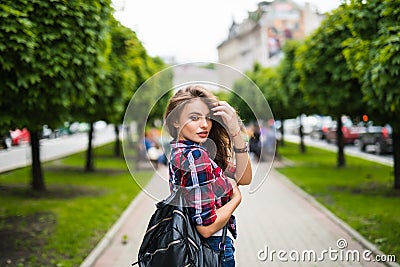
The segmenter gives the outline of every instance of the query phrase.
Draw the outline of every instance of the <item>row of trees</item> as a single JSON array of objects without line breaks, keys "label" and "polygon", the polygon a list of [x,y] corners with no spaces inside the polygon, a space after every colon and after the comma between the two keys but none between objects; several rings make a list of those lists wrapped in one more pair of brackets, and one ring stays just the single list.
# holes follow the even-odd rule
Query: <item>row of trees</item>
[{"label": "row of trees", "polygon": [[110,0],[64,1],[30,0],[5,0],[0,5],[0,99],[0,132],[5,132],[12,128],[27,128],[31,134],[32,162],[32,187],[36,190],[46,190],[40,159],[39,134],[44,124],[56,128],[65,121],[83,121],[90,122],[89,141],[85,170],[93,171],[92,148],[93,121],[102,120],[116,124],[116,153],[119,154],[118,133],[118,125],[122,122],[126,106],[137,88],[152,75],[165,67],[163,62],[158,58],[153,58],[149,56],[134,32],[123,26],[114,18]]},{"label": "row of trees", "polygon": [[[338,139],[338,154],[337,167],[345,166],[344,145],[341,131],[342,127],[341,114],[356,116],[366,114],[377,123],[390,123],[393,129],[394,173],[394,188],[400,189],[400,111],[400,81],[399,77],[400,65],[400,1],[384,0],[349,0],[342,3],[340,7],[328,14],[318,29],[303,41],[287,41],[283,47],[284,57],[279,66],[272,68],[263,68],[256,63],[253,70],[247,74],[260,88],[269,102],[276,118],[282,120],[293,117],[303,113],[310,114],[315,113],[332,115],[337,119]],[[243,91],[240,80],[235,86],[235,91]]]}]

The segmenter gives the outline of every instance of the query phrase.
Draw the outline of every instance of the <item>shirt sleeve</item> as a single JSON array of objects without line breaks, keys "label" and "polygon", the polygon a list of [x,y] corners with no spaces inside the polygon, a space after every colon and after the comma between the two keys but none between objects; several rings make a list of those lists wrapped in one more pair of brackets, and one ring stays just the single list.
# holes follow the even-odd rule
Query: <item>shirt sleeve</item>
[{"label": "shirt sleeve", "polygon": [[229,162],[227,167],[224,171],[224,174],[228,177],[230,178],[235,179],[236,167],[236,165],[231,162]]},{"label": "shirt sleeve", "polygon": [[220,198],[229,198],[232,193],[232,186],[219,167],[219,173],[215,174],[212,164],[208,155],[204,150],[197,149],[192,151],[188,154],[188,158],[190,169],[190,177],[191,183],[193,186],[189,195],[192,219],[196,225],[201,225],[206,226],[211,224],[217,219],[216,210],[216,201],[221,201]]}]

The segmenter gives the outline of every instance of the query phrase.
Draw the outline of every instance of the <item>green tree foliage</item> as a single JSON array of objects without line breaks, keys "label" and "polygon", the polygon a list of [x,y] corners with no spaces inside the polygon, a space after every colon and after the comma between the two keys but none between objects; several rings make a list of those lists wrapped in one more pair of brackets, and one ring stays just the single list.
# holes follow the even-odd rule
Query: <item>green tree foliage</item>
[{"label": "green tree foliage", "polygon": [[400,114],[400,81],[399,77],[400,71],[400,1],[384,0],[371,0],[367,1],[353,0],[343,7],[347,10],[347,22],[353,36],[349,36],[343,44],[347,47],[344,51],[345,57],[354,77],[358,78],[362,88],[364,100],[368,105],[370,111],[369,116],[382,123],[390,123],[393,128],[394,173],[395,177],[394,187],[400,190],[400,120],[398,114]]},{"label": "green tree foliage", "polygon": [[40,162],[38,132],[43,124],[54,125],[61,123],[67,117],[69,108],[73,105],[82,105],[97,90],[98,80],[104,77],[105,51],[107,47],[107,35],[108,19],[112,11],[109,0],[68,1],[26,0],[5,0],[0,3],[0,72],[0,106],[2,111],[0,123],[5,127],[27,127],[31,133],[32,153],[33,189],[44,191],[45,187]]},{"label": "green tree foliage", "polygon": [[[137,90],[148,78],[166,67],[164,63],[161,59],[148,56],[145,49],[140,41],[137,37],[136,33],[113,19],[111,31],[112,39],[112,52],[110,56],[110,63],[112,67],[109,77],[109,79],[114,89],[114,104],[115,110],[108,115],[106,120],[114,124],[116,132],[115,153],[116,157],[120,155],[119,128],[118,126],[122,124],[126,109],[129,102]],[[150,114],[151,119],[157,117],[161,118],[167,102],[164,98],[160,102],[164,104]],[[169,82],[172,83],[172,77],[170,77]],[[168,85],[166,80],[164,86]]]},{"label": "green tree foliage", "polygon": [[[157,92],[157,96],[159,96],[153,108],[152,108],[148,118],[148,124],[154,124],[154,120],[162,120],[167,106],[170,98],[172,97],[173,79],[173,73],[172,69],[168,68],[165,64],[161,59],[156,57],[151,59],[151,73],[156,76],[157,82],[151,90]],[[159,71],[163,71],[163,75],[159,75]]]},{"label": "green tree foliage", "polygon": [[246,78],[242,78],[234,82],[232,90],[229,97],[228,98],[228,102],[232,104],[233,107],[237,110],[240,117],[245,123],[253,122],[256,121],[256,116],[253,112],[252,110],[252,106],[244,100],[243,96],[247,94],[251,94],[251,84],[250,84],[248,79]]},{"label": "green tree foliage", "polygon": [[278,88],[280,92],[280,104],[277,111],[280,115],[279,118],[283,119],[292,118],[300,114],[298,112],[304,112],[304,98],[301,91],[299,87],[300,77],[298,72],[295,67],[296,51],[300,46],[302,44],[296,40],[287,40],[283,46],[282,49],[284,56],[277,68],[278,78],[277,76]]},{"label": "green tree foliage", "polygon": [[306,39],[304,43],[298,50],[296,57],[296,67],[300,75],[300,87],[304,93],[306,101],[310,107],[314,107],[326,114],[331,114],[337,119],[338,147],[338,156],[337,167],[345,166],[344,147],[341,129],[342,128],[341,115],[346,114],[352,116],[362,114],[365,108],[362,102],[362,94],[358,80],[353,77],[345,59],[343,53],[343,47],[342,42],[351,36],[350,30],[347,26],[344,19],[345,11],[343,7],[339,7],[326,17],[318,29]]},{"label": "green tree foliage", "polygon": [[400,16],[400,1],[353,1],[347,6],[348,12],[348,22],[352,31],[353,36],[349,37],[345,42],[346,48],[344,52],[350,68],[354,76],[358,78],[362,86],[362,90],[364,95],[364,99],[371,108],[385,119],[389,119],[395,128],[400,130],[400,120],[397,118],[400,111],[400,81],[398,78],[400,74],[400,24],[399,20]]},{"label": "green tree foliage", "polygon": [[[351,115],[358,114],[363,108],[362,97],[360,87],[358,80],[353,78],[343,54],[343,47],[342,42],[351,36],[351,33],[344,21],[342,16],[344,12],[341,7],[334,11],[322,22],[321,26],[306,39],[304,43],[298,50],[296,64],[301,79],[299,86],[303,90],[308,105],[315,107],[322,112],[338,116],[342,114],[347,114]],[[353,105],[342,105],[351,101]]]},{"label": "green tree foliage", "polygon": [[107,64],[104,64],[104,78],[97,81],[97,90],[81,105],[75,105],[70,115],[76,120],[89,121],[91,126],[88,135],[88,144],[85,167],[85,171],[94,171],[94,166],[92,154],[93,122],[100,120],[104,120],[115,124],[116,137],[115,154],[120,155],[119,144],[119,124],[121,124],[126,105],[132,95],[146,76],[141,72],[136,73],[142,66],[146,66],[146,61],[148,57],[144,48],[133,31],[125,27],[112,17],[109,19],[108,32],[108,39],[105,57]]},{"label": "green tree foliage", "polygon": [[[266,106],[266,100],[270,100],[265,95],[265,90],[274,91],[268,88],[273,85],[269,81],[275,81],[270,78],[276,74],[272,68],[266,71],[261,66],[259,63],[255,63],[252,71],[246,72],[246,76],[241,78],[234,83],[232,92],[229,95],[228,100],[237,110],[242,120],[246,123],[256,122],[258,120],[262,120],[266,121],[271,119],[270,108]],[[264,74],[270,75],[264,78]]]},{"label": "green tree foliage", "polygon": [[[303,90],[300,90],[299,86],[300,80],[300,76],[295,66],[296,58],[296,51],[298,50],[302,43],[296,40],[287,40],[282,48],[284,56],[279,65],[277,70],[278,76],[278,88],[280,93],[277,98],[279,104],[274,111],[281,115],[277,118],[285,119],[292,118],[302,114],[309,114],[313,112],[313,109],[305,101]],[[306,150],[304,143],[303,127],[300,120],[299,134],[300,136],[300,150],[303,154]],[[284,135],[283,122],[282,124],[282,136]]]},{"label": "green tree foliage", "polygon": [[272,111],[275,118],[282,118],[282,96],[279,94],[282,92],[279,87],[278,80],[278,76],[277,69],[272,67],[262,68],[259,64],[255,64],[252,72],[248,74],[249,78],[253,80],[265,97]]}]

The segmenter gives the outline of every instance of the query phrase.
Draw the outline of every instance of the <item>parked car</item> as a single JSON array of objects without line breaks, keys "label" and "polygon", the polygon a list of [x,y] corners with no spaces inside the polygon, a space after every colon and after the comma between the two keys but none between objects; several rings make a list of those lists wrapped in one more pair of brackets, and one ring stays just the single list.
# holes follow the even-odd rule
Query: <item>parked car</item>
[{"label": "parked car", "polygon": [[[306,135],[310,135],[312,131],[319,122],[319,118],[320,119],[318,115],[312,115],[308,116],[302,115],[301,118],[301,123],[303,127],[303,134]],[[300,125],[300,117],[298,117],[298,128]]]},{"label": "parked car", "polygon": [[[342,116],[342,121],[343,125],[342,127],[343,139],[345,144],[353,144],[357,141],[358,141],[360,133],[364,132],[364,127],[360,126],[353,125],[353,123],[351,119],[347,116]],[[326,141],[329,143],[336,143],[337,141],[337,122],[333,121],[331,125],[328,129],[326,135]]]},{"label": "parked car", "polygon": [[24,142],[30,142],[30,135],[29,131],[25,128],[21,129],[16,129],[12,131],[10,131],[11,141],[12,139],[12,145],[17,146],[15,145],[19,145]]},{"label": "parked car", "polygon": [[298,135],[298,129],[297,120],[295,119],[287,119],[283,121],[283,123],[285,134],[291,134]]},{"label": "parked car", "polygon": [[359,146],[361,151],[366,151],[367,146],[374,146],[375,153],[379,155],[381,154],[388,153],[392,152],[393,146],[392,148],[393,143],[392,138],[392,128],[388,123],[384,126],[373,126],[371,125],[366,127],[365,133],[360,134],[359,141]]},{"label": "parked car", "polygon": [[311,115],[307,116],[303,114],[293,119],[288,119],[284,120],[284,129],[285,133],[290,134],[298,135],[299,133],[300,121],[302,126],[302,131],[304,135],[311,135],[312,132],[321,119],[319,115]]},{"label": "parked car", "polygon": [[315,140],[325,140],[329,127],[333,126],[332,125],[332,120],[331,116],[320,116],[318,120],[318,123],[315,125],[314,126],[310,134],[310,137]]}]

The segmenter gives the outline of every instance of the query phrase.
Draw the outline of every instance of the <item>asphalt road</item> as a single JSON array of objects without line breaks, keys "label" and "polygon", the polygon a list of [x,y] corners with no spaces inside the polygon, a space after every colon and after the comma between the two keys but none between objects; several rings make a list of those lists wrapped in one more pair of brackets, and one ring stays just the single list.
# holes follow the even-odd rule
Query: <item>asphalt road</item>
[{"label": "asphalt road", "polygon": [[[42,162],[48,161],[63,157],[78,152],[86,150],[88,143],[88,133],[78,133],[73,135],[61,137],[53,139],[44,139],[40,141],[41,151],[41,158]],[[22,144],[7,150],[0,150],[0,172],[3,172],[26,166],[31,164],[31,148],[29,144]],[[95,130],[93,142],[95,147],[115,140],[114,126],[109,124],[106,128]]]},{"label": "asphalt road", "polygon": [[[368,150],[368,147],[366,152],[360,151],[359,147],[354,145],[345,145],[345,153],[354,156],[368,160],[381,163],[389,166],[393,166],[393,154],[381,155],[375,155],[372,150]],[[309,136],[305,136],[304,141],[306,145],[312,146],[336,152],[337,150],[337,144],[329,144],[324,140],[312,140]],[[285,135],[284,138],[285,140],[293,142],[300,142],[299,136],[295,135]]]}]

